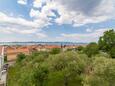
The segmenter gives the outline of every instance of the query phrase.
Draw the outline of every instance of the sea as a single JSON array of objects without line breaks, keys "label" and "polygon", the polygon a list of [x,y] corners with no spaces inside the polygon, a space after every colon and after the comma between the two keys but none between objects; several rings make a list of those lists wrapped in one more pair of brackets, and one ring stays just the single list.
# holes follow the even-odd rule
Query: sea
[{"label": "sea", "polygon": [[45,45],[84,45],[88,43],[84,43],[70,42],[0,42],[0,45],[40,45],[38,44]]}]

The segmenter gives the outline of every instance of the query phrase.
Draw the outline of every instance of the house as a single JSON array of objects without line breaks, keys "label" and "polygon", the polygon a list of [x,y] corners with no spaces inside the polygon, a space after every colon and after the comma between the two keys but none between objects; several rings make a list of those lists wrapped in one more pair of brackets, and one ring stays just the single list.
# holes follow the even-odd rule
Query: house
[{"label": "house", "polygon": [[[30,54],[35,51],[50,51],[51,49],[58,48],[62,48],[64,50],[71,49],[73,49],[79,46],[73,45],[67,45],[63,46],[57,45],[44,45],[38,44],[40,45],[34,45],[20,46],[5,46],[5,55],[7,56],[7,60],[10,62],[11,61],[15,61],[17,59],[17,55],[20,53],[23,53],[27,55]],[[0,47],[0,53],[2,49],[1,48],[3,47]]]},{"label": "house", "polygon": [[61,46],[57,45],[44,45],[44,48],[48,51],[55,48],[61,48]]},{"label": "house", "polygon": [[0,46],[0,55],[2,52],[2,47],[4,46]]},{"label": "house", "polygon": [[7,48],[6,46],[5,52],[7,56],[7,61],[15,61],[17,59],[17,55],[20,53],[23,53],[27,55],[30,53],[28,47],[24,46],[19,46],[21,47],[15,46],[8,46]]}]

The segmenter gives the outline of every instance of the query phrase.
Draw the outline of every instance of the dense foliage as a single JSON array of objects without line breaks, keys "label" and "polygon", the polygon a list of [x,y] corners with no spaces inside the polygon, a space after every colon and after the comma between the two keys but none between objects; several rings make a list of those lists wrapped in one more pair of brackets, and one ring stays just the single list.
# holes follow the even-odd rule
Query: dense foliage
[{"label": "dense foliage", "polygon": [[105,34],[101,37],[100,38],[98,44],[99,42],[99,46],[100,50],[105,51],[103,52],[108,52],[114,59],[115,57],[115,52],[114,54],[115,50],[115,31],[114,30],[110,30],[103,33]]},{"label": "dense foliage", "polygon": [[17,62],[21,62],[22,60],[26,58],[26,55],[22,53],[19,53],[17,56]]},{"label": "dense foliage", "polygon": [[53,54],[58,54],[62,51],[61,50],[60,48],[55,48],[51,50],[50,53]]},{"label": "dense foliage", "polygon": [[81,46],[76,49],[71,49],[66,51],[60,52],[63,50],[59,49],[54,49],[50,51],[38,52],[34,52],[30,55],[19,54],[18,57],[17,61],[14,66],[10,67],[8,73],[8,86],[115,86],[115,59],[113,58],[115,55],[115,45],[114,47],[115,39],[114,41],[115,38],[113,34],[115,34],[113,30],[111,30],[104,33],[104,36],[101,37],[98,44],[93,42],[93,43],[88,44],[86,47],[81,47]]},{"label": "dense foliage", "polygon": [[95,55],[99,53],[99,49],[97,44],[93,42],[89,44],[88,44],[85,49],[85,53],[89,56],[87,57],[93,57],[91,56]]},{"label": "dense foliage", "polygon": [[81,86],[83,78],[82,78],[85,66],[87,65],[87,60],[86,62],[87,56],[83,54],[83,55],[78,54],[75,52],[67,52],[54,55],[45,55],[45,53],[41,52],[39,54],[35,54],[35,53],[29,56],[25,56],[27,57],[19,63],[19,62],[14,65],[16,66],[14,66],[9,69],[8,80],[8,86],[41,86],[59,86],[76,86],[77,83],[79,85],[77,86]]},{"label": "dense foliage", "polygon": [[15,64],[15,66],[10,67],[8,75],[8,86],[115,86],[115,59],[109,58],[105,56],[103,58],[102,55],[104,54],[95,56],[93,58],[89,58],[84,54],[78,54],[77,52],[71,51],[67,51],[69,52],[64,52],[59,54],[53,55],[46,55],[45,53],[41,52],[40,52],[37,54],[33,54],[29,56],[28,56],[19,63],[19,62]]}]

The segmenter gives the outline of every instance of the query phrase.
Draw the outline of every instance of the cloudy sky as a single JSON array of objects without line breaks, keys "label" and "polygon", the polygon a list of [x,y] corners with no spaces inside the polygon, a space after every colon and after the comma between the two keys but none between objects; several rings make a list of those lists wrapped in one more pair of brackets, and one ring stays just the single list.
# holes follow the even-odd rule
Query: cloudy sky
[{"label": "cloudy sky", "polygon": [[97,41],[99,37],[103,34],[103,32],[109,29],[114,29],[115,27],[115,0],[0,0],[0,42],[7,41],[57,41],[76,42],[86,42]]}]

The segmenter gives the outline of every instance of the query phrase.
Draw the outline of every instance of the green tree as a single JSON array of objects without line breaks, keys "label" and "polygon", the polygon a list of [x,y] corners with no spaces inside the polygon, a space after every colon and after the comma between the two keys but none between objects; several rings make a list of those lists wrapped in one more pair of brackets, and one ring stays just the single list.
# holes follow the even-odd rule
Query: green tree
[{"label": "green tree", "polygon": [[98,42],[99,44],[99,48],[104,51],[109,51],[115,44],[115,31],[113,30],[108,30],[110,31],[105,31],[103,36],[101,36]]},{"label": "green tree", "polygon": [[[56,85],[54,86],[60,86],[58,85],[63,86],[77,86],[75,85],[80,86],[82,86],[82,74],[85,68],[87,62],[86,59],[86,55],[79,55],[75,52],[70,51],[68,52],[63,53],[59,54],[58,54],[49,58],[48,61],[50,65],[51,70],[50,75],[50,81],[48,83],[50,84],[47,86],[52,86]],[[59,82],[58,84],[56,83]]]},{"label": "green tree", "polygon": [[34,80],[35,86],[44,86],[45,82],[48,78],[48,75],[49,71],[47,67],[45,67],[39,66],[34,72]]},{"label": "green tree", "polygon": [[4,61],[7,62],[7,55],[4,56]]},{"label": "green tree", "polygon": [[99,53],[99,49],[97,43],[93,42],[89,44],[88,44],[85,49],[84,51],[88,56],[89,57],[93,57],[91,56],[95,55]]},{"label": "green tree", "polygon": [[27,57],[26,56],[24,53],[19,53],[17,56],[17,62],[20,62]]},{"label": "green tree", "polygon": [[104,31],[104,35],[100,37],[99,42],[98,40],[99,48],[99,49],[105,52],[107,52],[113,57],[115,56],[113,55],[114,49],[112,48],[115,48],[115,31],[114,30],[110,30],[105,32]]},{"label": "green tree", "polygon": [[81,51],[85,48],[82,46],[78,46],[77,50],[78,48],[78,51]]},{"label": "green tree", "polygon": [[59,54],[61,51],[61,49],[59,48],[54,48],[49,52],[52,54]]},{"label": "green tree", "polygon": [[115,46],[114,46],[110,49],[109,53],[112,58],[115,58]]},{"label": "green tree", "polygon": [[92,61],[91,66],[92,71],[91,69],[90,72],[87,74],[84,75],[87,77],[84,77],[84,86],[115,86],[115,60],[110,58],[100,57],[101,58],[94,57],[96,58]]}]

